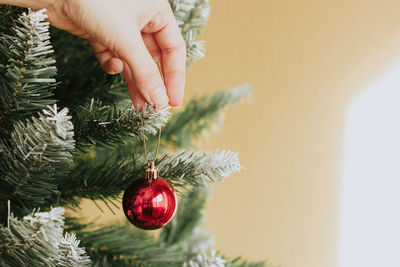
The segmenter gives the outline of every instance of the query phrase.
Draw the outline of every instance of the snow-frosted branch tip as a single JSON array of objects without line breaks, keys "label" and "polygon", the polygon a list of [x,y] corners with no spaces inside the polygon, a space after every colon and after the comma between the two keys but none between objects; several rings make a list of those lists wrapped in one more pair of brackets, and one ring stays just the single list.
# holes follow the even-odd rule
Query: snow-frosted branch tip
[{"label": "snow-frosted branch tip", "polygon": [[34,212],[30,215],[24,216],[23,220],[30,222],[31,225],[38,223],[43,224],[45,224],[49,222],[55,222],[62,223],[63,225],[64,218],[64,214],[65,210],[64,209],[60,207],[55,207],[57,208],[53,208],[48,212],[39,212],[41,211]]},{"label": "snow-frosted branch tip", "polygon": [[182,267],[226,267],[227,265],[227,261],[221,257],[217,255],[216,251],[214,250],[209,251],[211,252],[199,254],[194,258],[189,261],[184,263]]},{"label": "snow-frosted branch tip", "polygon": [[80,242],[81,241],[77,239],[75,234],[64,233],[66,234],[62,237],[59,245],[60,257],[58,261],[59,266],[88,266],[90,263],[90,258],[86,254],[85,249],[79,246]]},{"label": "snow-frosted branch tip", "polygon": [[252,88],[251,84],[247,84],[249,83],[241,85],[235,87],[230,90],[230,100],[231,102],[235,102],[241,99],[245,99],[246,100],[251,101],[252,98],[251,97]]},{"label": "snow-frosted branch tip", "polygon": [[146,104],[142,107],[141,111],[139,106],[135,108],[134,107],[135,113],[139,120],[143,119],[144,126],[144,130],[154,135],[157,134],[158,130],[162,127],[164,127],[170,118],[171,117],[170,106],[162,107],[155,107],[152,105]]},{"label": "snow-frosted branch tip", "polygon": [[[62,138],[63,139],[72,139],[72,138],[74,134],[73,129],[74,129],[73,125],[71,121],[72,117],[68,115],[68,108],[65,107],[60,111],[57,110],[57,104],[54,104],[53,107],[49,106],[46,107],[48,108],[43,110],[43,114],[47,116],[46,120],[55,123],[55,130],[58,136]],[[55,141],[61,141],[60,139],[53,135],[53,139],[55,139]]]},{"label": "snow-frosted branch tip", "polygon": [[28,13],[23,12],[21,16],[26,17],[30,20],[31,24],[33,24],[33,25],[43,21],[48,18],[47,14],[44,13],[48,10],[45,8],[35,11],[33,11],[33,10],[29,8],[28,11]]},{"label": "snow-frosted branch tip", "polygon": [[161,175],[167,177],[174,177],[178,180],[185,180],[196,183],[200,182],[205,186],[217,180],[222,181],[232,174],[238,172],[243,168],[240,164],[238,157],[238,153],[230,152],[232,151],[219,150],[212,152],[196,151],[196,152],[181,150],[169,159],[158,164],[158,167]]}]

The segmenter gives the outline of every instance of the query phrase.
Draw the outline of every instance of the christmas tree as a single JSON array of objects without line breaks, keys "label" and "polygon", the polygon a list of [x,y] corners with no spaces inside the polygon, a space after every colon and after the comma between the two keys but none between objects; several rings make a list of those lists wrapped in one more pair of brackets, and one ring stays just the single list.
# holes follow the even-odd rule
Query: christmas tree
[{"label": "christmas tree", "polygon": [[[265,262],[250,263],[240,258],[231,259],[214,250],[211,236],[201,228],[202,210],[208,198],[211,184],[224,179],[241,169],[237,154],[229,151],[194,151],[194,139],[218,122],[221,114],[226,106],[247,96],[250,90],[248,85],[189,101],[183,111],[173,113],[167,108],[160,108],[147,105],[142,108],[132,106],[122,75],[107,75],[101,68],[86,41],[62,31],[49,27],[44,10],[34,12],[29,10],[7,6],[0,6],[0,169],[1,173],[0,186],[0,266],[266,266]],[[130,224],[102,226],[81,224],[80,219],[64,215],[64,209],[78,209],[83,198],[103,202],[111,210],[121,208],[121,195],[131,182],[144,176],[146,162],[143,150],[142,131],[147,136],[146,141],[150,157],[155,155],[158,138],[157,133],[162,126],[161,149],[156,161],[160,175],[174,187],[179,196],[179,207],[173,220],[163,228],[158,236],[136,228]],[[197,38],[209,15],[208,0],[171,0],[170,3],[187,46],[187,66],[204,56],[204,43]]]}]

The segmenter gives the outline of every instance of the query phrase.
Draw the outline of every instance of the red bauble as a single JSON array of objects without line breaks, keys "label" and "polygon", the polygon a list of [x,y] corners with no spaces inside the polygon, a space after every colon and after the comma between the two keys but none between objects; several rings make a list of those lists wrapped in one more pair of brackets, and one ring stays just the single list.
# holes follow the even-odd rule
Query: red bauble
[{"label": "red bauble", "polygon": [[132,182],[125,191],[123,198],[123,207],[125,215],[131,223],[139,228],[146,230],[152,230],[160,228],[166,225],[173,217],[177,209],[177,197],[172,186],[162,178],[160,177],[154,179],[140,178]]}]

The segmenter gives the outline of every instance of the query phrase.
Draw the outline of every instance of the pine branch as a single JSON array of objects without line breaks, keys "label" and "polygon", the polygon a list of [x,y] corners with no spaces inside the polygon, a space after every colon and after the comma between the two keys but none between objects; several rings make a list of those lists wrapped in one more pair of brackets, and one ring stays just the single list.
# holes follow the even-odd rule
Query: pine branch
[{"label": "pine branch", "polygon": [[242,257],[238,257],[234,259],[229,261],[229,265],[232,267],[279,267],[266,262],[268,261],[250,262],[248,261],[243,259]]},{"label": "pine branch", "polygon": [[229,91],[220,91],[211,96],[204,96],[198,99],[193,99],[188,103],[183,111],[174,115],[167,125],[163,130],[163,134],[162,136],[163,140],[175,147],[183,148],[192,147],[193,145],[192,141],[202,133],[221,121],[221,115],[224,108],[228,105],[237,102],[250,94],[251,90],[251,86],[247,84],[239,86]]},{"label": "pine branch", "polygon": [[178,25],[181,26],[186,22],[189,21],[189,17],[196,4],[196,0],[169,0],[170,5],[173,12]]},{"label": "pine branch", "polygon": [[[194,251],[198,252],[204,250],[197,247],[203,246],[202,244],[206,243],[210,246],[210,240],[203,235],[199,236],[194,234],[198,226],[202,222],[203,216],[202,211],[208,197],[208,192],[203,189],[192,189],[185,197],[181,198],[176,215],[170,223],[162,229],[160,236],[160,241],[167,246],[180,245],[186,241],[190,244],[196,243],[196,248],[190,247],[185,248],[190,251]],[[196,237],[197,241],[198,242],[193,242],[195,238]]]},{"label": "pine branch", "polygon": [[190,239],[189,239],[182,243],[181,247],[182,245],[183,250],[193,252],[191,253],[198,254],[208,250],[214,247],[215,245],[215,240],[210,231],[206,229],[204,229],[200,226],[197,226],[197,227],[193,229]]},{"label": "pine branch", "polygon": [[207,252],[196,255],[196,256],[183,264],[183,267],[224,267],[229,266],[227,260],[217,255],[216,251],[214,250],[209,251],[211,252]]},{"label": "pine branch", "polygon": [[1,140],[0,145],[0,168],[3,174],[1,181],[0,194],[0,200],[4,210],[4,205],[7,200],[11,200],[14,206],[19,208],[15,212],[22,213],[26,209],[34,208],[46,204],[46,200],[57,193],[57,184],[62,182],[68,173],[72,162],[72,152],[74,149],[73,126],[68,115],[68,110],[65,108],[58,113],[56,104],[54,107],[49,107],[39,114],[39,118],[33,118],[25,123],[17,122],[9,140]]},{"label": "pine branch", "polygon": [[135,108],[130,104],[122,108],[115,105],[113,106],[103,105],[101,101],[92,99],[90,103],[84,106],[80,106],[73,114],[77,143],[77,147],[81,150],[94,145],[106,147],[113,147],[117,144],[124,143],[128,137],[131,141],[133,136],[141,136],[141,121],[143,117],[144,130],[152,134],[156,134],[159,128],[167,123],[170,116],[168,108],[161,109],[159,108],[154,108],[150,105],[145,105],[141,111],[139,107]]},{"label": "pine branch", "polygon": [[197,35],[196,31],[187,31],[183,36],[185,41],[186,47],[186,51],[187,61],[190,63],[195,62],[201,59],[205,56],[205,41],[203,40],[197,40]]},{"label": "pine branch", "polygon": [[[210,15],[210,6],[208,0],[179,0],[174,2],[180,2],[178,13],[179,11],[182,15],[186,10],[186,14],[181,17],[177,17],[178,24],[184,33],[191,30],[194,31],[201,32],[201,29],[206,26],[206,24]],[[190,2],[192,2],[192,6],[190,10],[186,4],[186,8],[183,8],[185,1],[187,5]]]},{"label": "pine branch", "polygon": [[[107,206],[114,206],[119,207],[120,202],[119,197],[122,191],[125,190],[132,180],[143,175],[144,166],[144,161],[137,162],[135,161],[129,164],[119,162],[111,158],[106,161],[101,161],[91,160],[80,162],[76,167],[72,169],[68,179],[64,184],[59,187],[63,189],[58,198],[53,198],[50,203],[56,203],[57,200],[61,204],[72,208],[79,207],[80,200],[83,198],[88,198],[94,200],[100,200],[105,202]],[[113,203],[116,199],[118,204]]]},{"label": "pine branch", "polygon": [[[114,200],[118,200],[120,195],[133,180],[144,176],[144,168],[146,163],[143,157],[135,158],[131,162],[126,161],[120,162],[112,158],[99,162],[95,160],[91,161],[84,161],[77,165],[72,169],[69,178],[59,187],[63,189],[58,196],[58,199],[54,198],[50,203],[55,203],[56,199],[61,204],[73,207],[79,205],[80,198],[88,198],[94,200],[99,199],[105,202],[112,209],[109,204],[119,207],[119,204],[114,204]],[[239,171],[241,167],[236,153],[228,151],[204,152],[200,152],[180,151],[171,157],[164,156],[156,162],[160,171],[160,176],[164,177],[174,186],[178,193],[189,186],[198,187],[203,187],[217,180],[221,181],[226,178],[231,174]]]},{"label": "pine branch", "polygon": [[[183,112],[174,115],[168,124],[163,128],[162,141],[164,145],[170,144],[174,147],[178,146],[182,148],[191,146],[192,140],[205,131],[214,124],[219,121],[216,117],[222,113],[222,111],[228,104],[236,102],[247,95],[250,90],[250,86],[241,86],[229,92],[218,92],[212,96],[207,96],[200,99],[194,100],[187,106]],[[117,136],[114,143],[125,143],[112,149],[101,149],[97,147],[91,154],[95,153],[95,158],[91,161],[98,161],[102,164],[101,168],[107,169],[111,162],[130,162],[133,154],[141,154],[143,149],[142,141],[138,138],[131,135],[131,131],[127,131],[127,135],[120,137]],[[157,138],[152,135],[148,135],[147,144],[151,151],[155,151],[150,148],[156,144]],[[88,112],[86,107],[83,112],[76,112],[78,117],[83,116],[83,121],[88,120],[89,114],[94,112]],[[85,126],[78,126],[82,124],[75,118],[74,126],[86,130],[92,128]],[[91,170],[93,165],[86,161],[78,164],[86,164],[80,169],[83,174],[86,165]],[[92,123],[99,127],[97,119],[91,118]],[[135,133],[141,135],[140,130],[134,130]],[[100,107],[92,110],[98,110],[104,108],[101,104]],[[94,115],[99,116],[101,112],[96,111]],[[108,105],[104,110],[109,110]],[[115,167],[109,166],[112,170]]]},{"label": "pine branch", "polygon": [[64,233],[66,234],[62,237],[58,247],[58,256],[56,260],[56,265],[66,267],[72,266],[81,267],[89,265],[91,261],[90,260],[89,256],[87,256],[84,248],[79,247],[80,241],[76,239],[76,235],[74,234]]},{"label": "pine branch", "polygon": [[201,33],[201,29],[205,26],[207,21],[209,17],[210,9],[210,5],[208,4],[208,0],[169,0],[170,4],[173,11],[179,27],[186,44],[187,52],[187,61],[188,67],[192,63],[204,57],[204,41],[200,41],[196,40],[197,34]]},{"label": "pine branch", "polygon": [[63,220],[63,209],[59,208],[55,208],[49,213],[38,213],[27,216],[22,220],[18,220],[15,216],[11,215],[9,219],[9,227],[0,226],[0,250],[3,256],[1,259],[2,263],[7,265],[16,266],[28,264],[38,266],[42,266],[52,258],[57,258],[58,253],[56,244],[59,240],[62,234]]},{"label": "pine branch", "polygon": [[55,60],[51,57],[54,52],[50,43],[49,27],[49,23],[44,21],[48,17],[44,14],[45,10],[40,11],[24,13],[16,20],[17,24],[13,29],[13,36],[3,35],[0,40],[0,53],[7,57],[8,61],[7,65],[0,65],[0,70],[2,74],[0,79],[2,90],[0,90],[0,124],[1,122],[0,134],[5,136],[12,125],[13,120],[31,116],[32,112],[36,112],[49,105],[55,103],[55,100],[51,99],[53,90],[56,84],[53,77],[56,73]]},{"label": "pine branch", "polygon": [[[229,104],[237,102],[241,99],[248,95],[251,89],[246,85],[227,92],[218,92],[212,96],[206,96],[196,100],[192,100],[186,108],[182,112],[175,114],[163,129],[161,149],[167,145],[184,148],[192,146],[192,139],[200,135],[220,120],[216,117],[221,115],[224,108]],[[141,154],[143,151],[143,146],[141,136],[140,124],[133,116],[129,115],[128,118],[133,118],[133,129],[128,130],[119,128],[121,135],[113,132],[110,134],[106,132],[104,136],[94,134],[96,133],[89,134],[96,138],[94,142],[97,142],[98,138],[104,143],[103,147],[107,146],[113,149],[96,147],[91,153],[96,156],[92,161],[98,161],[102,163],[99,170],[103,173],[107,173],[107,165],[111,169],[115,168],[109,164],[113,162],[122,163],[130,162],[133,154]],[[94,101],[92,106],[97,108],[92,108],[88,105],[75,112],[75,128],[83,129],[86,133],[81,135],[77,129],[77,136],[84,136],[88,131],[107,130],[106,126],[100,125],[99,121],[110,121],[109,126],[114,127],[114,122],[118,125],[118,120],[110,120],[105,116],[106,119],[101,119],[103,110],[107,111],[103,113],[119,114],[116,110],[123,108],[101,105],[99,101]],[[82,174],[77,175],[78,178],[85,173],[85,168],[89,169],[89,173],[93,173],[93,164],[87,161],[83,162],[78,161],[76,165],[85,164],[78,168]],[[80,138],[84,141],[78,142],[81,151],[93,145],[89,142],[93,143],[90,136],[86,139]],[[156,136],[151,135],[147,135],[147,145],[150,151],[155,151],[150,148],[155,145],[157,141]],[[156,129],[161,124],[157,124],[151,132],[153,135]],[[127,113],[132,106],[127,105]],[[116,146],[114,145],[123,143],[123,145]],[[153,123],[151,118],[148,123]],[[133,136],[132,132],[139,136]],[[154,113],[154,117],[158,116]],[[91,124],[95,126],[87,126]]]},{"label": "pine branch", "polygon": [[83,230],[79,234],[83,244],[86,248],[95,266],[145,266],[149,265],[154,266],[179,266],[186,260],[187,255],[178,248],[167,248],[162,246],[155,240],[153,236],[143,231],[134,231],[131,225],[113,225],[90,231]]},{"label": "pine branch", "polygon": [[71,238],[67,233],[65,237],[62,236],[64,223],[64,210],[61,208],[54,208],[47,212],[34,212],[30,215],[24,217],[22,221],[11,215],[9,218],[9,226],[7,227],[0,225],[0,250],[1,254],[0,261],[1,266],[72,266],[67,264],[79,261],[79,264],[73,266],[87,266],[90,262],[83,249],[78,247],[79,242]]},{"label": "pine branch", "polygon": [[249,262],[239,257],[232,259],[223,256],[219,257],[212,249],[214,245],[214,241],[210,233],[199,227],[199,225],[202,220],[202,216],[201,212],[207,199],[209,193],[205,190],[195,189],[188,194],[188,196],[181,199],[179,209],[173,220],[168,225],[164,227],[160,235],[160,242],[164,244],[168,247],[175,246],[180,246],[183,251],[191,252],[195,256],[186,262],[186,266],[218,266],[218,262],[221,266],[238,267],[274,267],[265,261],[253,262]]},{"label": "pine branch", "polygon": [[223,179],[236,172],[240,172],[241,166],[238,159],[238,154],[228,151],[220,151],[218,150],[214,152],[204,152],[200,151],[196,152],[186,151],[180,151],[170,158],[159,163],[158,167],[160,171],[160,176],[164,177],[168,177],[172,185],[176,187],[185,187],[189,185],[196,187],[199,186],[206,186],[216,181],[223,181]]},{"label": "pine branch", "polygon": [[205,252],[198,254],[194,257],[188,261],[183,264],[183,267],[275,267],[269,263],[265,261],[255,262],[249,262],[244,260],[240,257],[234,258],[236,259],[230,260],[223,256],[218,255],[216,251],[211,249]]},{"label": "pine branch", "polygon": [[[7,35],[11,34],[14,24],[15,26],[14,19],[15,18],[21,14],[26,9],[9,5],[2,4],[1,6],[0,4],[0,33],[3,34]],[[8,58],[3,59],[1,53],[0,55],[0,64],[5,62],[2,60],[8,60]]]}]

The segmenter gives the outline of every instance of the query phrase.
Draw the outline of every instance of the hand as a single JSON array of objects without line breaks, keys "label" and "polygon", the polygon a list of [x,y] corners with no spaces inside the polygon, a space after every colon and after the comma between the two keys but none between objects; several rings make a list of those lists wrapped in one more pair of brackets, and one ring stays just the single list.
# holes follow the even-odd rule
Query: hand
[{"label": "hand", "polygon": [[[108,73],[113,74],[123,72],[133,104],[143,106],[145,102],[160,106],[168,105],[175,106],[181,105],[184,91],[185,73],[185,44],[181,35],[170,7],[167,0],[30,0],[0,0],[0,2],[39,9],[46,7],[49,23],[58,28],[66,30],[75,35],[88,39],[103,69]],[[162,79],[155,61],[159,61],[162,67],[165,84]]]}]

